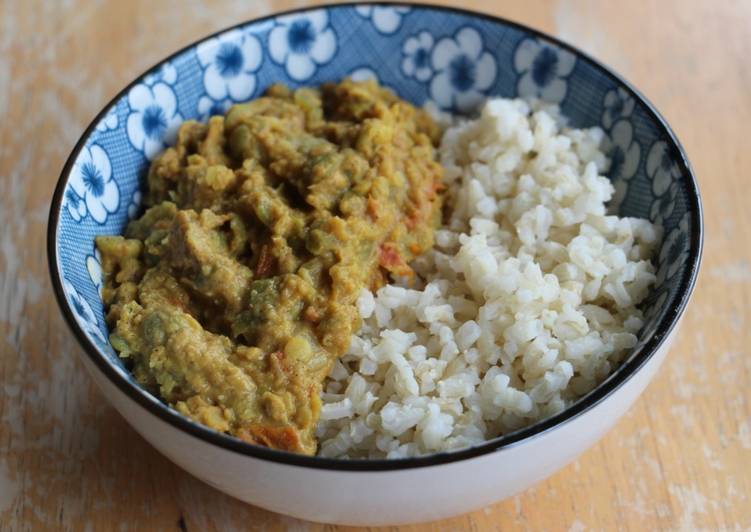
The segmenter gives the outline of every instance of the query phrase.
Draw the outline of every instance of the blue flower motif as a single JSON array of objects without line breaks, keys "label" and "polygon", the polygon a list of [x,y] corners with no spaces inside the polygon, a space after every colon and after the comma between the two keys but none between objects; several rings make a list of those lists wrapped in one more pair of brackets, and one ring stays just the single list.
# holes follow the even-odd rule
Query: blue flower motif
[{"label": "blue flower motif", "polygon": [[170,86],[160,81],[151,86],[144,84],[138,84],[131,89],[128,95],[128,102],[130,110],[127,120],[127,132],[129,140],[135,149],[144,153],[147,159],[151,160],[170,143],[175,140],[178,127],[183,120],[177,109],[177,102],[175,94]]},{"label": "blue flower motif", "polygon": [[202,96],[199,100],[197,106],[197,111],[199,120],[205,121],[212,116],[224,115],[234,102],[231,99],[215,100],[207,96]]},{"label": "blue flower motif", "polygon": [[416,35],[408,38],[404,42],[402,52],[404,56],[401,66],[402,70],[407,77],[412,77],[421,82],[426,82],[432,77],[433,73],[431,66],[431,52],[434,42],[433,36],[428,31],[423,31]]},{"label": "blue flower motif", "polygon": [[652,190],[655,196],[660,196],[668,190],[672,182],[676,180],[680,177],[680,171],[674,159],[671,155],[668,145],[665,141],[658,140],[651,147],[646,160],[646,172],[652,183]]},{"label": "blue flower motif", "polygon": [[379,81],[379,77],[375,71],[368,67],[360,67],[351,71],[347,76],[354,81],[359,81],[374,80]]},{"label": "blue flower motif", "polygon": [[293,80],[302,81],[310,79],[314,74],[318,66],[325,64],[333,58],[337,49],[336,35],[329,25],[328,12],[322,8],[297,15],[280,16],[276,20],[277,25],[269,32],[269,53],[272,60],[277,64],[284,65],[287,73]]},{"label": "blue flower motif", "polygon": [[646,310],[644,314],[645,321],[650,321],[654,317],[659,314],[662,310],[667,299],[668,292],[664,290]]},{"label": "blue flower motif", "polygon": [[248,25],[243,28],[257,35],[271,29],[275,24],[273,19],[267,19],[262,21],[257,22],[253,22]]},{"label": "blue flower motif", "polygon": [[607,92],[604,98],[603,107],[604,109],[602,119],[602,124],[605,129],[610,129],[615,122],[620,118],[625,118],[630,116],[634,110],[635,102],[625,89],[618,87]]},{"label": "blue flower motif", "polygon": [[119,203],[119,188],[112,176],[112,170],[109,157],[104,149],[97,144],[93,144],[89,147],[84,147],[79,154],[73,166],[68,183],[68,189],[65,195],[68,212],[76,222],[80,222],[88,213],[98,224],[104,224],[108,216],[117,210]]},{"label": "blue flower motif", "polygon": [[633,178],[638,168],[641,154],[641,148],[639,144],[633,137],[633,128],[630,122],[626,120],[619,120],[605,138],[605,150],[610,160],[609,177],[615,188],[615,193],[610,205],[612,209],[616,209],[621,203],[625,196],[627,182]]},{"label": "blue flower motif", "polygon": [[658,258],[659,265],[656,283],[658,286],[675,275],[685,263],[687,259],[689,251],[689,227],[690,215],[687,211],[681,219],[679,223],[667,236],[662,244]]},{"label": "blue flower motif", "polygon": [[74,316],[76,320],[85,332],[92,336],[101,343],[106,343],[105,338],[98,325],[98,320],[91,307],[87,301],[82,297],[68,280],[63,280],[63,289],[67,299],[73,311]]},{"label": "blue flower motif", "polygon": [[71,217],[74,221],[79,222],[87,215],[87,208],[84,199],[76,193],[76,192],[72,187],[68,187],[65,193],[65,203],[68,211]]},{"label": "blue flower motif", "polygon": [[494,57],[483,48],[483,41],[478,31],[468,26],[459,30],[453,38],[443,38],[436,44],[431,57],[432,66],[436,73],[430,82],[430,96],[440,108],[447,109],[455,109],[459,111],[467,111],[475,107],[484,100],[486,92],[491,86],[496,78],[497,66]]},{"label": "blue flower motif", "polygon": [[679,189],[679,185],[677,181],[673,181],[665,193],[653,200],[650,210],[650,220],[657,225],[664,225],[664,221],[673,213],[676,205],[676,201]]},{"label": "blue flower motif", "polygon": [[249,99],[253,94],[257,84],[255,72],[259,69],[263,58],[262,47],[259,39],[248,31],[230,30],[199,45],[196,51],[199,62],[203,70],[203,83],[208,96],[214,100],[219,101],[229,98],[235,101],[241,101]]},{"label": "blue flower motif", "polygon": [[118,125],[117,106],[113,105],[108,111],[103,119],[102,118],[96,126],[96,131],[103,132],[116,129]]},{"label": "blue flower motif", "polygon": [[139,212],[141,204],[142,199],[142,195],[140,190],[136,189],[132,195],[130,204],[128,206],[128,219],[131,220],[135,218]]},{"label": "blue flower motif", "polygon": [[177,80],[177,69],[170,61],[166,62],[160,67],[148,73],[143,79],[143,83],[151,87],[157,83],[162,82],[172,86]]},{"label": "blue flower motif", "polygon": [[86,266],[91,280],[95,287],[97,292],[101,298],[101,293],[103,282],[101,263],[101,256],[99,250],[95,248],[94,255],[88,255],[86,258]]},{"label": "blue flower motif", "polygon": [[523,40],[517,48],[514,55],[514,67],[519,76],[517,83],[517,95],[523,97],[535,97],[551,103],[560,103],[564,100],[567,90],[567,83],[566,79],[574,69],[576,57],[571,53],[539,39],[528,39]]},{"label": "blue flower motif", "polygon": [[409,7],[401,6],[358,6],[354,9],[359,15],[367,19],[370,19],[377,31],[383,34],[392,34],[396,32],[401,25],[403,16],[411,10]]}]

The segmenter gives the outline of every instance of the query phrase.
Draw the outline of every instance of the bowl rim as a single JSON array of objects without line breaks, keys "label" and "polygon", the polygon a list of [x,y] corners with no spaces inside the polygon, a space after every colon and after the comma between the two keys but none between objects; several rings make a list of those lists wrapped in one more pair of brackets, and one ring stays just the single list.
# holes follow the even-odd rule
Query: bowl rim
[{"label": "bowl rim", "polygon": [[[704,228],[702,203],[696,177],[683,147],[666,120],[643,94],[621,75],[580,49],[544,32],[505,18],[467,9],[411,2],[377,2],[327,3],[283,11],[244,21],[219,30],[190,43],[164,58],[131,81],[108,102],[87,127],[64,164],[55,188],[48,217],[47,238],[48,267],[55,297],[68,326],[93,364],[125,395],[149,412],[173,427],[206,443],[237,454],[290,466],[337,471],[392,471],[443,465],[477,457],[499,450],[517,446],[560,427],[589,411],[623,386],[651,359],[674,330],[686,308],[696,283],[703,252]],[[254,445],[206,427],[185,417],[128,379],[114,367],[85,334],[75,318],[64,293],[57,253],[58,228],[65,186],[74,162],[95,128],[110,108],[150,72],[200,44],[227,31],[270,20],[283,15],[302,13],[318,9],[350,8],[360,6],[404,6],[478,18],[519,30],[570,52],[598,69],[642,104],[647,114],[661,128],[660,138],[670,141],[677,150],[689,193],[688,210],[691,214],[689,262],[680,283],[676,302],[661,319],[651,337],[603,383],[560,413],[518,430],[465,449],[408,458],[386,459],[337,459],[296,454]]]}]

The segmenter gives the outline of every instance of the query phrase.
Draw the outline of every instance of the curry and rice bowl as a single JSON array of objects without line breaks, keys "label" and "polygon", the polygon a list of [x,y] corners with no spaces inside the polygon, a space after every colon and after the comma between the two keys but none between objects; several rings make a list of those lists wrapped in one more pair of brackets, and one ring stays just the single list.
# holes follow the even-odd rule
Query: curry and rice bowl
[{"label": "curry and rice bowl", "polygon": [[515,100],[489,100],[476,120],[452,122],[412,106],[374,83],[346,81],[293,90],[275,85],[261,98],[236,106],[205,124],[189,121],[181,127],[175,147],[167,149],[149,168],[144,215],[128,224],[124,235],[97,238],[106,280],[103,293],[112,344],[141,384],[193,420],[251,443],[293,452],[343,458],[394,458],[451,450],[475,444],[557,413],[602,382],[635,344],[643,321],[638,305],[656,278],[650,259],[660,234],[648,221],[606,215],[606,205],[614,190],[605,176],[608,162],[601,150],[602,131],[563,128],[557,110]]},{"label": "curry and rice bowl", "polygon": [[601,174],[609,164],[599,148],[604,133],[598,129],[561,129],[557,108],[535,109],[522,100],[493,99],[486,103],[478,120],[460,122],[445,131],[438,151],[447,189],[444,199],[449,213],[446,223],[436,232],[434,248],[413,261],[418,282],[385,285],[374,294],[362,290],[357,305],[364,323],[344,357],[335,363],[326,385],[319,427],[320,454],[327,457],[396,458],[456,449],[476,444],[556,414],[602,382],[635,343],[643,321],[638,305],[656,279],[650,259],[660,235],[650,221],[606,215],[606,203],[614,192],[610,181]]}]

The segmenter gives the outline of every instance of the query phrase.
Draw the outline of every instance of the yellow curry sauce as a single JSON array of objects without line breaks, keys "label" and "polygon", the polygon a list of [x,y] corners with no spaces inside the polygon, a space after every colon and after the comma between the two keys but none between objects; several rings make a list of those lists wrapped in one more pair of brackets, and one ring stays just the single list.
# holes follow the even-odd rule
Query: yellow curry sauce
[{"label": "yellow curry sauce", "polygon": [[362,287],[375,290],[391,275],[411,275],[409,261],[433,245],[433,233],[440,219],[441,168],[433,158],[439,131],[428,115],[372,82],[357,83],[349,80],[315,89],[272,86],[262,98],[232,107],[224,117],[213,116],[207,124],[190,121],[180,127],[176,147],[167,149],[150,167],[143,217],[129,223],[124,235],[97,238],[105,277],[104,297],[113,347],[130,362],[136,379],[182,413],[210,427],[260,445],[312,455],[316,451],[315,428],[319,415],[322,384],[336,358],[343,354],[360,323],[355,301]]}]

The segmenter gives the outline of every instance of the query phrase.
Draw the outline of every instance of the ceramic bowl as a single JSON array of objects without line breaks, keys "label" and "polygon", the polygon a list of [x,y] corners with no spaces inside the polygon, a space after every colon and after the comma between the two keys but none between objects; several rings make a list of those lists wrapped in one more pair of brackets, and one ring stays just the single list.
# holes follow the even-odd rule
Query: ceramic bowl
[{"label": "ceramic bowl", "polygon": [[[600,438],[637,398],[662,362],[695,283],[702,249],[702,214],[697,184],[683,149],[664,119],[644,97],[618,75],[576,49],[542,33],[498,18],[460,10],[416,5],[360,4],[319,7],[289,12],[241,24],[208,37],[175,53],[121,91],[87,128],[64,166],[54,196],[49,219],[48,248],[52,282],[63,315],[83,348],[83,361],[105,396],[143,437],[171,460],[218,489],[249,503],[309,520],[362,525],[392,524],[437,519],[471,510],[507,497],[552,474]],[[560,105],[574,127],[599,126],[606,132],[616,193],[610,208],[619,214],[647,218],[664,227],[664,241],[655,259],[659,278],[645,305],[647,320],[636,347],[627,359],[604,383],[564,412],[535,425],[466,450],[401,460],[344,461],[288,454],[250,445],[190,421],[138,386],[108,343],[99,291],[102,282],[100,261],[94,246],[95,235],[119,234],[139,209],[142,179],[151,160],[173,140],[180,122],[223,112],[234,102],[255,98],[271,83],[282,81],[292,86],[313,85],[347,76],[373,77],[417,105],[430,100],[448,112],[469,113],[488,96],[534,96]]]}]

